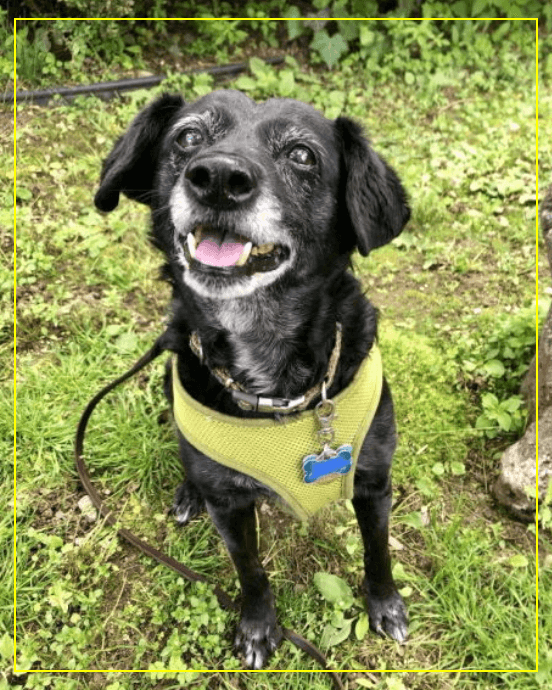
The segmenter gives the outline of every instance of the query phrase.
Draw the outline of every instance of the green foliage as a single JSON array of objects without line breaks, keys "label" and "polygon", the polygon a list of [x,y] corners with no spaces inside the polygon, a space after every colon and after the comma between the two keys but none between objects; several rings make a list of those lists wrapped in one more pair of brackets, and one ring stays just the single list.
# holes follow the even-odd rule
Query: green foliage
[{"label": "green foliage", "polygon": [[342,56],[348,52],[348,44],[345,38],[339,33],[330,37],[325,30],[318,31],[310,45],[312,49],[318,53],[324,61],[328,67],[332,68],[337,64]]},{"label": "green foliage", "polygon": [[[549,481],[546,493],[541,505],[539,507],[539,521],[543,528],[552,532],[552,482]],[[549,564],[552,564],[552,556],[548,555]]]},{"label": "green foliage", "polygon": [[[214,55],[217,61],[228,62],[233,54],[239,50],[239,46],[248,38],[248,34],[242,27],[244,23],[236,21],[216,21],[216,14],[206,7],[199,7],[197,16],[211,21],[194,22],[194,28],[197,32],[199,37],[189,46],[192,51],[200,55]],[[232,12],[229,4],[222,3],[221,11],[227,16]]]},{"label": "green foliage", "polygon": [[[183,589],[173,607],[173,620],[176,625],[166,641],[160,653],[160,659],[149,665],[151,669],[159,669],[161,673],[153,673],[152,678],[162,679],[168,677],[189,681],[195,678],[195,674],[179,674],[177,670],[196,668],[205,668],[205,659],[213,657],[218,659],[228,657],[222,666],[235,666],[237,662],[229,652],[225,632],[229,622],[228,617],[221,609],[211,587],[204,583],[198,582],[193,584],[193,595],[184,590],[184,581],[180,579],[179,584]],[[165,613],[160,611],[158,615],[158,622],[162,626]],[[173,669],[173,673],[166,674],[166,669]]]},{"label": "green foliage", "polygon": [[345,610],[351,607],[353,603],[353,596],[352,591],[347,583],[342,579],[334,575],[322,572],[317,572],[314,577],[314,584],[324,599],[339,608]]},{"label": "green foliage", "polygon": [[[84,17],[123,17],[131,15],[137,11],[140,11],[140,2],[135,0],[61,0],[60,4],[65,5],[70,11],[77,10],[77,12],[72,12],[70,16],[75,16],[79,13]],[[155,5],[161,4],[156,1]]]},{"label": "green foliage", "polygon": [[297,63],[291,58],[286,59],[286,67],[282,69],[277,69],[267,64],[258,58],[251,58],[249,61],[249,68],[253,76],[242,75],[236,79],[235,84],[236,88],[248,93],[252,97],[262,97],[267,98],[271,96],[276,96],[292,98],[297,98],[300,88],[295,78],[299,77],[297,69]]},{"label": "green foliage", "polygon": [[[526,416],[522,400],[518,394],[519,388],[536,348],[536,313],[534,307],[530,307],[503,317],[498,323],[492,324],[492,328],[483,338],[483,332],[479,332],[468,338],[464,338],[455,345],[451,353],[459,364],[464,377],[463,384],[471,388],[482,391],[481,398],[482,413],[476,419],[476,428],[482,429],[489,438],[494,438],[500,433],[519,435],[523,430]],[[550,302],[544,299],[539,302],[539,319],[541,323],[545,317]]]},{"label": "green foliage", "polygon": [[451,3],[431,0],[422,4],[422,17],[472,17],[499,18],[503,17],[516,18],[545,18],[549,13],[543,12],[543,4],[538,0],[512,0],[506,3],[502,0],[457,0]]},{"label": "green foliage", "polygon": [[[29,39],[29,26],[24,26],[14,35],[9,33],[4,43],[9,52],[8,56],[13,68],[13,56],[16,49],[16,69],[18,78],[37,84],[43,74],[51,74],[54,66],[57,62],[54,55],[49,52],[49,44],[47,40],[47,31],[43,29],[37,29],[33,39]],[[4,74],[9,74],[7,67]]]},{"label": "green foliage", "polygon": [[[325,601],[333,607],[325,614],[328,621],[323,630],[320,642],[321,648],[326,649],[340,644],[348,638],[354,625],[355,636],[357,640],[362,640],[368,631],[368,617],[363,608],[363,603],[359,598],[355,598],[349,585],[341,578],[335,575],[323,572],[317,572],[314,576],[313,581],[314,585]],[[345,614],[355,606],[352,617],[345,618]]]},{"label": "green foliage", "polygon": [[[462,83],[469,78],[484,89],[493,89],[495,80],[510,79],[527,68],[523,62],[534,58],[535,34],[532,21],[508,21],[505,17],[538,17],[551,29],[552,9],[536,0],[521,0],[507,11],[501,9],[501,0],[465,0],[452,3],[434,2],[402,2],[399,9],[381,13],[377,0],[314,0],[311,12],[280,0],[263,3],[253,0],[239,7],[224,0],[206,0],[202,4],[161,0],[152,4],[134,0],[103,3],[98,0],[65,0],[66,11],[82,20],[19,22],[17,35],[18,55],[18,77],[23,84],[40,85],[84,80],[84,63],[94,71],[114,70],[143,69],[152,50],[168,52],[177,64],[183,55],[224,62],[243,58],[243,50],[253,45],[260,50],[267,46],[284,48],[282,36],[309,49],[309,61],[335,69],[338,64],[360,68],[373,80],[385,80],[396,76],[411,84],[424,84],[429,78],[439,87]],[[6,49],[0,65],[0,76],[6,81],[11,76],[10,55],[14,38],[6,27],[5,12],[0,38]],[[549,35],[543,34],[540,39],[541,70],[552,76]],[[308,15],[329,8],[329,19],[306,21]],[[206,21],[170,21],[169,16],[195,17]],[[449,19],[434,21],[414,21],[422,17],[444,17]],[[464,21],[462,17],[475,17],[474,21]],[[513,50],[519,59],[510,59]],[[280,16],[290,19],[285,21],[274,18]],[[385,18],[377,22],[369,17]]]},{"label": "green foliage", "polygon": [[[84,66],[93,62],[104,69],[116,66],[121,69],[130,69],[143,67],[142,50],[131,34],[122,30],[121,22],[104,20],[96,21],[65,20],[61,21],[44,22],[36,26],[31,23],[19,22],[16,37],[17,65],[17,78],[24,84],[34,85],[52,83],[61,85],[67,80],[81,82],[87,78]],[[13,36],[9,48],[13,54]]]},{"label": "green foliage", "polygon": [[3,9],[0,9],[0,84],[4,83],[13,77],[13,39],[13,33],[8,30],[7,15],[7,11]]},{"label": "green foliage", "polygon": [[[184,53],[188,56],[226,62],[241,52],[241,47],[253,32],[255,45],[260,49],[266,46],[277,47],[277,22],[270,20],[270,13],[277,14],[282,5],[281,0],[273,0],[263,3],[251,1],[242,10],[227,2],[208,1],[203,4],[157,0],[153,3],[132,0],[101,2],[97,0],[65,0],[66,11],[74,20],[56,20],[58,9],[54,5],[49,9],[53,20],[31,21],[19,20],[17,35],[17,71],[20,87],[78,82],[90,77],[90,73],[98,74],[98,81],[117,78],[116,71],[145,69],[144,52],[156,61],[158,51],[163,51],[178,61]],[[13,36],[7,24],[7,13],[2,10],[0,16],[0,44],[4,44],[7,50],[0,62],[0,76],[7,82],[13,72],[10,61],[13,57]],[[167,17],[180,15],[204,19],[206,21],[170,21]],[[219,16],[229,17],[233,15],[252,18],[244,21],[216,20]],[[106,70],[113,71],[106,79]]]},{"label": "green foliage", "polygon": [[[464,371],[474,377],[480,377],[502,397],[517,391],[535,350],[536,340],[536,313],[534,308],[529,307],[511,315],[505,315],[492,331],[483,338],[483,334],[462,343],[461,365]],[[546,310],[546,300],[541,300],[539,307],[539,318],[542,323]]]},{"label": "green foliage", "polygon": [[523,399],[519,396],[512,396],[500,402],[497,397],[491,393],[486,393],[481,396],[481,401],[483,413],[477,418],[475,428],[484,430],[486,434],[489,438],[494,438],[501,432],[510,432],[520,435],[523,430],[526,416],[522,408],[523,404]]},{"label": "green foliage", "polygon": [[[403,75],[407,83],[414,83],[416,73],[423,74],[434,73],[445,82],[455,79],[456,67],[461,64],[466,68],[487,71],[489,61],[502,63],[501,49],[504,41],[512,41],[524,56],[529,56],[535,45],[534,30],[530,39],[529,23],[508,21],[441,21],[437,22],[397,21],[398,11],[388,12],[388,21],[370,21],[369,17],[382,17],[377,2],[360,2],[356,0],[336,0],[330,3],[322,1],[313,3],[315,9],[329,8],[332,21],[300,22],[301,12],[295,5],[288,6],[286,16],[295,18],[287,26],[289,39],[309,38],[312,62],[322,61],[331,69],[343,59],[349,57],[364,65],[370,74],[387,78],[393,74]],[[552,22],[552,11],[536,0],[510,4],[506,11],[502,0],[465,0],[452,3],[434,2],[422,2],[420,15],[415,3],[404,3],[401,8],[405,18],[424,18],[441,17],[453,19],[466,17],[513,18],[531,17],[545,19],[550,26]],[[417,65],[411,70],[413,60]]]},{"label": "green foliage", "polygon": [[[199,73],[190,76],[176,73],[169,73],[167,77],[157,89],[154,93],[160,94],[167,91],[184,92],[189,99],[196,99],[202,97],[214,89],[214,78],[208,73]],[[152,99],[152,92],[147,90],[139,92],[137,97],[136,110],[141,106],[140,104],[144,105]],[[126,98],[130,101],[134,96],[129,93]]]}]

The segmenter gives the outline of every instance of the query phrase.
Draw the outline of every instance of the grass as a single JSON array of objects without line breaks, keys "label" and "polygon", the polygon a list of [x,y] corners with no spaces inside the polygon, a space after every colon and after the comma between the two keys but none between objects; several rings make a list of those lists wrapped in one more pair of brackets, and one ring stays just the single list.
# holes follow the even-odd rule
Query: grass
[{"label": "grass", "polygon": [[[529,79],[505,84],[499,92],[486,94],[464,83],[460,88],[419,93],[419,87],[390,84],[365,98],[352,69],[324,77],[296,72],[296,84],[311,83],[313,103],[322,108],[324,91],[342,92],[343,110],[364,122],[376,146],[399,171],[413,198],[413,218],[408,232],[367,259],[355,258],[355,270],[379,310],[384,367],[394,392],[401,440],[393,471],[397,503],[392,522],[394,570],[411,615],[411,638],[404,648],[368,633],[360,641],[354,636],[323,650],[337,669],[364,669],[348,676],[348,688],[504,688],[522,690],[544,689],[552,662],[552,630],[546,614],[541,619],[539,674],[512,672],[535,668],[535,539],[530,527],[512,521],[489,494],[501,451],[513,438],[503,433],[491,441],[473,427],[480,410],[479,392],[459,363],[468,356],[465,344],[534,301],[534,100]],[[160,258],[146,243],[147,211],[125,200],[110,216],[99,216],[91,204],[102,157],[148,95],[140,93],[114,104],[83,98],[70,107],[18,108],[18,432],[17,666],[46,672],[12,674],[12,595],[9,584],[0,591],[0,688],[13,684],[25,688],[126,690],[132,688],[329,688],[330,681],[311,660],[284,642],[271,661],[271,670],[306,669],[305,673],[245,673],[230,649],[234,615],[221,610],[207,585],[191,584],[122,543],[101,520],[90,522],[76,505],[83,494],[72,463],[73,433],[84,404],[104,384],[128,368],[161,331],[169,289],[155,279]],[[236,575],[210,521],[204,516],[181,531],[166,512],[181,474],[161,388],[162,364],[155,364],[103,402],[93,417],[86,445],[95,483],[126,526],[236,595]],[[271,506],[260,508],[261,548],[276,596],[281,622],[320,645],[323,632],[343,618],[358,621],[363,609],[358,593],[363,563],[358,532],[350,507],[345,504],[320,513],[306,528]],[[345,613],[322,599],[312,582],[316,572],[337,574],[353,588],[353,603]],[[3,486],[0,528],[4,583],[12,576],[9,549],[12,468],[6,463],[1,469]],[[552,607],[550,532],[541,531],[540,601],[543,613]],[[550,94],[540,91],[541,181],[550,176]],[[3,376],[0,445],[8,458],[13,438],[10,417],[10,373]],[[13,211],[6,191],[0,211],[0,225],[9,228]],[[2,189],[10,189],[10,157],[2,152]],[[10,274],[0,274],[2,306],[9,307]],[[9,144],[10,109],[3,109],[3,139]],[[166,672],[181,668],[227,670],[209,674]],[[0,248],[9,262],[10,235],[2,231]],[[7,346],[11,318],[6,314],[1,330]],[[187,97],[208,86],[190,82]],[[147,673],[118,673],[125,669],[150,669]],[[8,347],[1,355],[10,372]]]}]

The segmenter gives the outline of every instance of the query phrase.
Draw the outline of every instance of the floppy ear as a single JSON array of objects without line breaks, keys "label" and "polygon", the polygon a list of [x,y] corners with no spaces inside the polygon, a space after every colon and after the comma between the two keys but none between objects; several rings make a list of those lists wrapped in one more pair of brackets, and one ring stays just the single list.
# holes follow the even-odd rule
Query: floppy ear
[{"label": "floppy ear", "polygon": [[164,94],[138,114],[127,131],[117,142],[103,164],[100,186],[95,196],[95,204],[101,211],[111,211],[118,205],[120,192],[125,193],[127,197],[149,205],[151,201],[154,177],[157,168],[161,141],[174,115],[185,104],[181,96]]},{"label": "floppy ear", "polygon": [[406,193],[398,177],[392,168],[377,154],[370,147],[367,140],[363,137],[361,127],[347,118],[340,117],[334,122],[341,142],[343,183],[342,192],[359,251],[365,257],[370,251],[389,242],[400,233],[410,217],[410,211]]}]

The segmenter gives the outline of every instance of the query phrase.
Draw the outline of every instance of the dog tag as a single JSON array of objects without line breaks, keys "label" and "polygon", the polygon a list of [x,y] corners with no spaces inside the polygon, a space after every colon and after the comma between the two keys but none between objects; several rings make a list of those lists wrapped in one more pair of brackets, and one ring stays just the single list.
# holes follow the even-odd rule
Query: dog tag
[{"label": "dog tag", "polygon": [[321,483],[333,480],[348,473],[352,466],[352,445],[346,444],[335,450],[325,446],[319,455],[313,454],[303,457],[303,465],[304,479],[305,483]]}]

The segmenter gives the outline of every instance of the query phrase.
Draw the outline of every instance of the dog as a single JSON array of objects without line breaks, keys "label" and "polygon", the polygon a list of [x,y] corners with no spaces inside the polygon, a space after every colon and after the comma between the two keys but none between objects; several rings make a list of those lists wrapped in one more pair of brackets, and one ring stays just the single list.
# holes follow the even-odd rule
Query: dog
[{"label": "dog", "polygon": [[[398,236],[410,217],[409,199],[396,173],[371,147],[358,124],[344,116],[330,121],[309,105],[294,100],[274,98],[258,104],[239,91],[217,90],[189,104],[179,95],[164,94],[139,113],[104,162],[94,204],[105,213],[117,207],[121,193],[151,207],[151,239],[167,258],[161,274],[173,287],[168,337],[177,362],[167,374],[166,393],[173,400],[175,375],[191,400],[214,414],[239,420],[271,420],[282,427],[324,405],[324,414],[317,412],[321,428],[322,461],[339,456],[341,464],[329,480],[346,470],[352,451],[333,452],[330,442],[336,417],[329,404],[352,384],[362,364],[376,348],[377,315],[351,271],[351,254],[356,249],[364,256]],[[180,452],[186,479],[176,492],[174,513],[182,525],[207,509],[229,552],[238,573],[242,593],[241,613],[234,646],[249,668],[261,669],[281,640],[274,599],[257,551],[255,501],[279,493],[264,481],[220,462],[199,449],[203,432],[192,442],[178,429]],[[388,545],[388,522],[391,500],[390,467],[397,440],[390,389],[383,378],[373,418],[362,440],[355,469],[352,499],[363,541],[365,572],[363,587],[371,629],[403,643],[407,636],[408,612],[393,580]],[[329,376],[339,337],[339,356]],[[315,396],[305,404],[305,392],[315,390]],[[310,458],[319,457],[315,447]],[[261,467],[265,450],[259,452]]]}]

